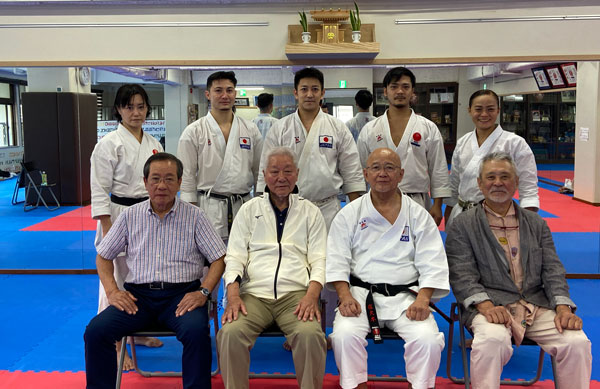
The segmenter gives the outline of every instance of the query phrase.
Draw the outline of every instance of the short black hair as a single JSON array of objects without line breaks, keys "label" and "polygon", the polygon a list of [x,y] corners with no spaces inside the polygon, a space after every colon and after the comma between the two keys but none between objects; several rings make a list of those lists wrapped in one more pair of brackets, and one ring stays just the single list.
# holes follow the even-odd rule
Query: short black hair
[{"label": "short black hair", "polygon": [[295,73],[294,80],[294,89],[298,90],[297,89],[300,81],[305,78],[314,78],[318,80],[321,86],[321,89],[324,89],[324,78],[323,74],[320,70],[310,67],[306,68],[302,69]]},{"label": "short black hair", "polygon": [[385,76],[383,80],[383,86],[386,87],[390,84],[398,81],[401,77],[406,76],[410,77],[412,87],[414,88],[416,84],[416,78],[414,74],[408,69],[404,67],[397,67],[389,70]]},{"label": "short black hair", "polygon": [[212,73],[207,79],[207,90],[210,90],[211,87],[213,82],[217,80],[229,80],[233,83],[234,87],[237,86],[237,80],[233,71],[217,71],[219,72]]},{"label": "short black hair", "polygon": [[113,116],[120,122],[122,121],[122,117],[119,113],[117,108],[122,108],[128,106],[134,96],[139,94],[142,98],[147,107],[147,111],[146,118],[148,118],[151,112],[151,107],[149,99],[147,93],[141,85],[137,84],[123,84],[117,91],[114,102],[112,112],[113,110]]},{"label": "short black hair", "polygon": [[155,154],[148,158],[144,165],[143,172],[145,179],[148,179],[150,168],[151,163],[161,161],[170,161],[175,163],[177,168],[177,178],[181,180],[183,173],[183,165],[181,161],[174,155],[169,153],[164,152],[160,152]]},{"label": "short black hair", "polygon": [[470,96],[469,103],[469,109],[472,105],[472,103],[474,99],[480,96],[487,95],[493,96],[495,99],[499,108],[500,104],[498,95],[493,91],[488,89],[483,89],[475,92]]},{"label": "short black hair", "polygon": [[366,110],[371,106],[373,101],[373,97],[371,92],[367,90],[360,90],[356,93],[355,97],[355,101],[356,103],[361,109]]},{"label": "short black hair", "polygon": [[274,95],[269,93],[262,93],[258,95],[257,100],[257,105],[261,110],[266,108],[273,103],[274,97]]}]

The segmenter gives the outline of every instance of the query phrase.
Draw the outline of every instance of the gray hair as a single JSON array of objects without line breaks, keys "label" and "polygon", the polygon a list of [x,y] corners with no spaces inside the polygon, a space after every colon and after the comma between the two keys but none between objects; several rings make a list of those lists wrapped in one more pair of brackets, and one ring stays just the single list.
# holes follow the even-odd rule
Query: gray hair
[{"label": "gray hair", "polygon": [[485,163],[492,161],[504,161],[510,164],[515,176],[517,176],[517,169],[513,159],[509,154],[501,151],[496,151],[488,154],[482,159],[479,168],[479,173],[478,178],[482,178],[483,167]]},{"label": "gray hair", "polygon": [[297,168],[298,163],[296,154],[295,153],[291,148],[283,146],[280,146],[270,150],[266,157],[266,161],[267,165],[268,165],[270,158],[274,157],[275,156],[286,156],[292,159],[293,162],[295,167]]}]

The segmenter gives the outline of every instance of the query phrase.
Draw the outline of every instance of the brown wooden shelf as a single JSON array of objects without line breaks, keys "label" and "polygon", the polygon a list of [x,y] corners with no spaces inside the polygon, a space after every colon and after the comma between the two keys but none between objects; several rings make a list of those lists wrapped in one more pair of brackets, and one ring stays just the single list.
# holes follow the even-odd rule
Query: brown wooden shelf
[{"label": "brown wooden shelf", "polygon": [[340,25],[341,43],[317,43],[321,33],[319,24],[309,24],[309,32],[311,32],[311,42],[306,44],[301,42],[301,36],[302,30],[300,25],[288,25],[288,39],[285,49],[286,56],[291,60],[314,59],[347,59],[372,60],[380,53],[380,43],[375,42],[375,24],[363,24],[361,27],[361,43],[352,43],[351,34],[351,30],[349,25]]}]

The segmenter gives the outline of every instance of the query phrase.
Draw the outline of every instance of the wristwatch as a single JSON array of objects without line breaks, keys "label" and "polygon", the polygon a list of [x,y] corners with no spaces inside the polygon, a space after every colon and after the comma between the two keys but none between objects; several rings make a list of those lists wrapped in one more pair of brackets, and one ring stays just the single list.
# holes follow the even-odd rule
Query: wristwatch
[{"label": "wristwatch", "polygon": [[210,292],[207,288],[201,287],[199,290],[202,294],[208,298],[209,296],[210,298]]}]

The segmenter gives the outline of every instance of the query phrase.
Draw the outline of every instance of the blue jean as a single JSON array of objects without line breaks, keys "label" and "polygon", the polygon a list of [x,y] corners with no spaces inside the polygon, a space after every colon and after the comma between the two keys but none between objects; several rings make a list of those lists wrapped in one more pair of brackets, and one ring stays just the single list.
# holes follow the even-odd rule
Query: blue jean
[{"label": "blue jean", "polygon": [[177,306],[186,293],[199,290],[200,282],[196,281],[186,286],[163,290],[144,288],[134,284],[125,284],[125,289],[132,293],[137,299],[136,303],[138,310],[136,314],[131,315],[114,307],[110,306],[91,320],[84,333],[87,388],[114,388],[116,384],[117,364],[115,342],[121,340],[123,336],[158,325],[168,328],[176,333],[176,337],[183,344],[182,367],[184,388],[200,388],[205,389],[211,387],[211,358],[212,358],[207,306],[200,307],[179,317],[174,316]]}]

